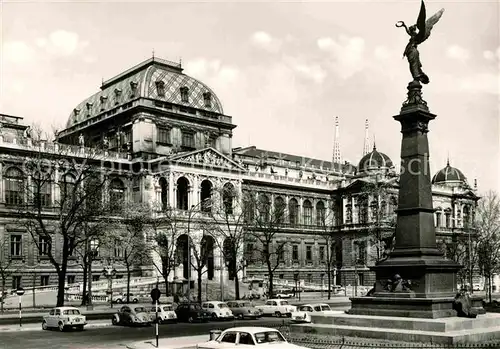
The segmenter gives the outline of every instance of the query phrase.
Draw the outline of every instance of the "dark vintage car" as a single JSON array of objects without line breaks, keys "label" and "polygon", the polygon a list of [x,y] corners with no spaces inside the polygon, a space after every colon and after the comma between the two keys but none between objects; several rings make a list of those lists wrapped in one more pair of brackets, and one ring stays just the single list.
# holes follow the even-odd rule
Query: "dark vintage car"
[{"label": "dark vintage car", "polygon": [[209,313],[202,308],[199,304],[195,303],[182,303],[177,306],[175,311],[177,316],[178,321],[182,321],[193,322],[198,321],[202,322],[209,321],[210,317],[211,317]]},{"label": "dark vintage car", "polygon": [[126,305],[121,307],[119,311],[113,315],[112,320],[113,325],[139,326],[147,326],[152,324],[153,318],[150,312],[149,313],[150,305],[149,307],[137,305],[131,306]]}]

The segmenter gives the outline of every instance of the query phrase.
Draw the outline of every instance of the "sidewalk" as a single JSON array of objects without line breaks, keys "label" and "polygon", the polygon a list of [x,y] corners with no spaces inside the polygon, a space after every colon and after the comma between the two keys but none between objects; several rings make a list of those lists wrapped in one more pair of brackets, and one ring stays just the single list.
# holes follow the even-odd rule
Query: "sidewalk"
[{"label": "sidewalk", "polygon": [[[35,331],[42,331],[41,321],[36,323],[32,323],[22,324],[22,327],[19,326],[19,324],[13,325],[15,324],[9,325],[0,325],[0,333],[7,332]],[[98,320],[94,321],[89,321],[87,325],[85,325],[85,329],[92,328],[98,328],[110,326],[112,325],[110,320]],[[53,329],[56,330],[58,329]]]},{"label": "sidewalk", "polygon": [[[191,348],[195,348],[197,344],[208,341],[209,339],[209,332],[205,335],[189,336],[169,338],[159,338],[159,345],[158,349],[172,349]],[[156,348],[155,338],[145,341],[140,341],[125,345],[127,349],[149,349]]]}]

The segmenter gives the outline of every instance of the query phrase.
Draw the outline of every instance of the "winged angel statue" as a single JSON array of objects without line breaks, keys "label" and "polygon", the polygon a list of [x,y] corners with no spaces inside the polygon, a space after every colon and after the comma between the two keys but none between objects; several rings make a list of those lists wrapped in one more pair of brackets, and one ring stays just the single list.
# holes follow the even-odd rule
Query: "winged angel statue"
[{"label": "winged angel statue", "polygon": [[404,27],[407,33],[410,37],[409,41],[404,51],[403,58],[406,57],[409,63],[410,71],[415,82],[416,81],[425,84],[429,84],[429,78],[422,70],[422,66],[418,49],[418,45],[424,42],[430,35],[432,28],[439,21],[445,9],[443,8],[426,20],[426,8],[423,0],[422,1],[420,10],[416,24],[409,27],[402,21],[396,22],[396,27]]}]

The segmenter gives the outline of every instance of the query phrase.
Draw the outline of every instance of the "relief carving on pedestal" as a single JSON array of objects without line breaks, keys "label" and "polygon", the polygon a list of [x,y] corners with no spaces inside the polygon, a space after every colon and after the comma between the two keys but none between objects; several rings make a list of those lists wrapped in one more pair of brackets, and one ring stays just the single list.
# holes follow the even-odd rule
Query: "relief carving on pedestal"
[{"label": "relief carving on pedestal", "polygon": [[414,291],[414,288],[418,286],[418,282],[407,279],[403,279],[399,274],[395,274],[391,279],[383,280],[379,281],[385,291],[392,292],[410,292]]}]

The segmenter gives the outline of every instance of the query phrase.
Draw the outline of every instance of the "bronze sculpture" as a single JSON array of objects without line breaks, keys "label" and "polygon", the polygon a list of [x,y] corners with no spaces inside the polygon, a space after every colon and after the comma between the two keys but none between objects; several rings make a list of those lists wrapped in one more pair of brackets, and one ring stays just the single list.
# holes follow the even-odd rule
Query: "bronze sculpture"
[{"label": "bronze sculpture", "polygon": [[416,24],[409,27],[402,21],[396,22],[396,27],[404,27],[407,33],[411,37],[405,49],[403,56],[407,58],[412,76],[415,82],[420,82],[424,84],[429,84],[429,77],[423,72],[418,49],[418,45],[425,41],[430,35],[432,28],[439,21],[445,9],[443,8],[426,20],[426,8],[423,0],[422,1],[420,10]]}]

